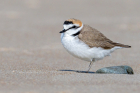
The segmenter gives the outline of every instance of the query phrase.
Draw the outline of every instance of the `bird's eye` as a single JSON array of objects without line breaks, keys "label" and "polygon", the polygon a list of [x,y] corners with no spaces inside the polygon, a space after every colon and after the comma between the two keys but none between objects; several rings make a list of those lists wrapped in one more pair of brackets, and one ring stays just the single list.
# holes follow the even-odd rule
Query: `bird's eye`
[{"label": "bird's eye", "polygon": [[74,28],[76,28],[76,26],[71,27]]},{"label": "bird's eye", "polygon": [[76,26],[71,27],[77,29],[75,28],[80,28]]}]

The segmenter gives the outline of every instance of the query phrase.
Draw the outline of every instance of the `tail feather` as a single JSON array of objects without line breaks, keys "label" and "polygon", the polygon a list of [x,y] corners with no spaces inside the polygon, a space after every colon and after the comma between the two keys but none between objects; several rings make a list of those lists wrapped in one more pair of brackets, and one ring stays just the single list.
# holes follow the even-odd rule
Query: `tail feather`
[{"label": "tail feather", "polygon": [[131,46],[122,44],[121,43],[117,43],[113,42],[112,44],[116,46],[122,47],[125,48],[131,48]]}]

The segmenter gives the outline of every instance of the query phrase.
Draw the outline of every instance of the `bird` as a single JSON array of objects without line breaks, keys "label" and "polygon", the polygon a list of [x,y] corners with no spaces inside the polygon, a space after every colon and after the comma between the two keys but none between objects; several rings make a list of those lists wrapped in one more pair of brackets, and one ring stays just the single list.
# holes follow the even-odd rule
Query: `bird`
[{"label": "bird", "polygon": [[64,21],[63,25],[63,29],[64,30],[60,31],[61,35],[61,42],[64,47],[67,51],[68,52],[72,55],[76,57],[85,61],[90,62],[88,69],[86,72],[89,72],[92,65],[95,62],[102,59],[107,56],[110,56],[112,52],[113,52],[118,49],[125,48],[131,48],[131,46],[122,44],[120,43],[114,42],[106,37],[106,36],[99,31],[86,24],[84,24],[79,20],[74,18],[70,18],[70,19]]}]

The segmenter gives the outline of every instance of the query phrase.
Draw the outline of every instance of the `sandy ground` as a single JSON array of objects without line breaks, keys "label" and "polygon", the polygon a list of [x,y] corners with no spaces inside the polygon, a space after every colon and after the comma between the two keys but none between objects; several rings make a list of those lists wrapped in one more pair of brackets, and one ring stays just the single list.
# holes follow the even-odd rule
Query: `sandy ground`
[{"label": "sandy ground", "polygon": [[[140,93],[140,41],[140,0],[68,0],[70,1],[64,0],[0,0],[0,65],[0,93]],[[63,29],[62,25],[65,20],[70,18],[76,18],[82,20],[83,23],[88,24],[95,28],[99,30],[105,35],[112,40],[118,42],[119,42],[133,46],[131,49],[121,49],[116,51],[109,57],[104,58],[104,60],[99,61],[93,64],[92,68],[90,73],[78,73],[75,71],[87,71],[89,63],[75,58],[66,52],[61,43],[59,31]],[[135,75],[105,74],[95,74],[94,72],[99,69],[104,67],[113,66],[118,66],[120,65],[127,65],[132,67],[134,71]]]}]

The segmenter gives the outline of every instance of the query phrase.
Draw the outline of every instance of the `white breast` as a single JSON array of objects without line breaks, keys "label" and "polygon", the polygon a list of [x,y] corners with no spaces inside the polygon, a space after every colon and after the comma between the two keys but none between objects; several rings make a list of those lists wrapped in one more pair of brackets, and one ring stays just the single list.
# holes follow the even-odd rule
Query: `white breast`
[{"label": "white breast", "polygon": [[63,34],[61,34],[61,41],[63,45],[68,52],[74,56],[79,58],[83,60],[89,61],[89,62],[94,58],[95,60],[99,60],[105,57],[106,56],[111,55],[109,54],[118,48],[116,48],[108,50],[106,50],[102,48],[98,47],[99,48],[95,47],[91,48],[83,42],[80,40],[79,39],[76,35],[76,37],[67,35],[67,36]]}]

